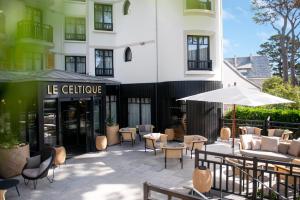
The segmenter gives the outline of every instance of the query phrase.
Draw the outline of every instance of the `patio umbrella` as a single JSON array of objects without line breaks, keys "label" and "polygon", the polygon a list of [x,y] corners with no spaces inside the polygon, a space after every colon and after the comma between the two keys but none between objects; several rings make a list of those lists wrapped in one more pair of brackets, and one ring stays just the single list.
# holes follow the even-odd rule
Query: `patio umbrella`
[{"label": "patio umbrella", "polygon": [[236,105],[250,106],[253,107],[267,105],[275,104],[290,103],[295,103],[292,101],[275,96],[255,90],[236,86],[232,86],[234,87],[223,88],[190,96],[179,99],[177,100],[192,101],[198,101],[213,102],[233,105],[233,121],[232,128],[233,146],[234,148],[234,143],[236,123]]}]

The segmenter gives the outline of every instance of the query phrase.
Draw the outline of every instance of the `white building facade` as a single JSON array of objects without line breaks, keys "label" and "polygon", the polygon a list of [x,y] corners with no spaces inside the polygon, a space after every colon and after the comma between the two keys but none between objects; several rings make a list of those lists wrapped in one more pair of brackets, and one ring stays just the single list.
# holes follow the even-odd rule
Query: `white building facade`
[{"label": "white building facade", "polygon": [[[29,48],[26,52],[30,57],[22,52],[20,54],[23,60],[20,64],[13,63],[9,66],[17,66],[21,69],[27,69],[29,65],[31,70],[54,69],[100,77],[119,82],[120,84],[106,86],[106,115],[111,117],[123,127],[141,124],[153,124],[160,133],[166,128],[174,128],[179,134],[179,140],[183,134],[201,134],[213,141],[218,136],[218,122],[221,115],[221,105],[215,103],[193,102],[179,102],[175,99],[201,92],[222,88],[222,67],[223,59],[222,36],[222,5],[221,0],[100,0],[28,1],[12,1],[8,3],[1,1],[0,8],[5,19],[13,19],[13,23],[9,22],[4,24],[7,33],[12,32],[20,21],[28,21],[32,24],[45,24],[45,28],[40,35],[35,35],[32,30],[28,40],[28,30],[23,26],[23,34],[19,39],[24,39],[29,47],[17,44],[16,49]],[[32,49],[32,43],[36,47]]]}]

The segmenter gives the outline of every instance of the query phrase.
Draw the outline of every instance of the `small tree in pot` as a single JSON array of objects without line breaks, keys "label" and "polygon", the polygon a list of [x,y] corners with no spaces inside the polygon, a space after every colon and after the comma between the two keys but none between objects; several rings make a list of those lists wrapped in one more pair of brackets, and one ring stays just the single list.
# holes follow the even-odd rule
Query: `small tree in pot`
[{"label": "small tree in pot", "polygon": [[118,131],[119,131],[119,126],[115,121],[111,115],[109,115],[106,120],[106,133],[108,142],[108,146],[109,145],[119,144],[120,143]]}]

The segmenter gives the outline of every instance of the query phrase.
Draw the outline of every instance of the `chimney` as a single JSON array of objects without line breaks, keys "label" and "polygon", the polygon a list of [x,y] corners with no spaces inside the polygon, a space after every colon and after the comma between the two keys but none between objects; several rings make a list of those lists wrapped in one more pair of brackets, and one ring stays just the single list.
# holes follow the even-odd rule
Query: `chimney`
[{"label": "chimney", "polygon": [[237,65],[237,58],[235,54],[234,56],[234,66],[236,69]]}]

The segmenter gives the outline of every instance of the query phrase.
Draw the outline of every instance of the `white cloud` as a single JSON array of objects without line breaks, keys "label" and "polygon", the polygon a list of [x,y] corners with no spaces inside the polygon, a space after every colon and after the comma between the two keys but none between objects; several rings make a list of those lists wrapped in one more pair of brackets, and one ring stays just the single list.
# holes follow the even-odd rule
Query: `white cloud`
[{"label": "white cloud", "polygon": [[268,40],[270,37],[271,36],[270,33],[268,33],[261,31],[263,32],[257,32],[256,35],[260,40],[264,42]]},{"label": "white cloud", "polygon": [[235,49],[239,47],[240,45],[239,43],[235,43],[230,40],[226,38],[223,38],[223,49],[225,54],[231,54],[235,52]]},{"label": "white cloud", "polygon": [[235,9],[239,12],[245,16],[248,16],[249,14],[249,12],[245,9],[241,7],[237,6]]},{"label": "white cloud", "polygon": [[224,9],[223,10],[223,20],[236,20],[236,17],[232,14]]}]

